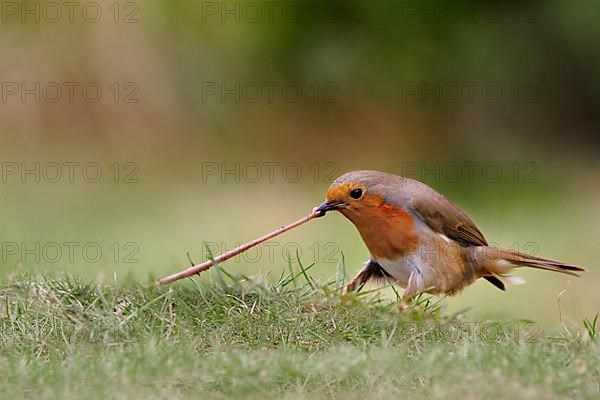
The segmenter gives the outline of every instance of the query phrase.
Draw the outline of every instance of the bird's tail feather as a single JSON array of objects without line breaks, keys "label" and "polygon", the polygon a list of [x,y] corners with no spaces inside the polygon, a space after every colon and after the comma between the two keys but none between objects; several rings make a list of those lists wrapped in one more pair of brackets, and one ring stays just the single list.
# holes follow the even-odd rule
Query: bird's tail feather
[{"label": "bird's tail feather", "polygon": [[490,247],[482,247],[482,252],[478,254],[479,264],[487,271],[496,276],[503,278],[509,283],[517,284],[525,282],[517,277],[507,275],[513,268],[522,267],[527,267],[558,272],[575,276],[579,276],[578,272],[586,272],[584,267],[522,253],[515,251]]}]

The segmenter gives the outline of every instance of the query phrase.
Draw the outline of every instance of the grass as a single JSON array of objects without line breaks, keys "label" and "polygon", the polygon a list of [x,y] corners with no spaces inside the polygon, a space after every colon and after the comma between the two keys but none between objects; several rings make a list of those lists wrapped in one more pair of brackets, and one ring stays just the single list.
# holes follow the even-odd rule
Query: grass
[{"label": "grass", "polygon": [[493,321],[467,321],[463,314],[447,315],[439,300],[422,296],[404,312],[397,311],[394,303],[379,296],[377,290],[356,296],[341,295],[344,277],[340,274],[330,282],[319,284],[310,277],[306,268],[290,272],[273,283],[266,280],[231,276],[224,269],[213,271],[209,281],[193,280],[163,288],[131,282],[96,283],[73,275],[16,274],[0,283],[0,398],[88,398],[92,399],[239,398],[388,398],[403,396],[414,398],[533,398],[598,398],[600,391],[600,345],[597,340],[597,318],[557,333],[540,332],[531,320],[500,324]]}]

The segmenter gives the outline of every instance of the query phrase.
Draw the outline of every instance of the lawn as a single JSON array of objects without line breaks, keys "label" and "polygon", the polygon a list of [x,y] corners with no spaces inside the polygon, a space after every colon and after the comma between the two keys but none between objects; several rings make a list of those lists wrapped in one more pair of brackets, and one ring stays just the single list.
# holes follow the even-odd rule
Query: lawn
[{"label": "lawn", "polygon": [[66,399],[265,398],[389,398],[403,396],[414,398],[489,398],[512,399],[597,398],[600,394],[600,344],[596,339],[598,324],[592,319],[575,326],[566,326],[559,332],[544,332],[532,321],[495,322],[490,320],[470,321],[462,314],[448,314],[439,299],[423,296],[403,311],[375,289],[357,296],[340,294],[344,277],[317,284],[303,268],[273,281],[233,276],[218,269],[200,280],[190,280],[164,288],[128,281],[95,282],[72,275],[14,274],[0,283],[0,398]]}]

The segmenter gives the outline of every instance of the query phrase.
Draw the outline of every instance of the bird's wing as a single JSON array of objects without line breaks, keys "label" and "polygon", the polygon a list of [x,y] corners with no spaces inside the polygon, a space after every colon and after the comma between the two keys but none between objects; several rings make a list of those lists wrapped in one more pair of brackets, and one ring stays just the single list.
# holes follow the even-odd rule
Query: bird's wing
[{"label": "bird's wing", "polygon": [[[484,236],[473,222],[463,211],[444,196],[436,192],[430,192],[425,195],[412,197],[408,202],[408,208],[412,210],[418,217],[434,231],[445,235],[449,238],[454,240],[463,247],[478,246],[485,246],[488,244]],[[484,278],[499,289],[504,291],[506,288],[503,282],[495,276],[487,274]]]},{"label": "bird's wing", "polygon": [[473,222],[463,211],[444,196],[433,191],[412,197],[407,204],[408,208],[414,212],[418,217],[434,231],[440,233],[457,242],[463,247],[478,246],[484,246],[488,244],[484,236]]}]

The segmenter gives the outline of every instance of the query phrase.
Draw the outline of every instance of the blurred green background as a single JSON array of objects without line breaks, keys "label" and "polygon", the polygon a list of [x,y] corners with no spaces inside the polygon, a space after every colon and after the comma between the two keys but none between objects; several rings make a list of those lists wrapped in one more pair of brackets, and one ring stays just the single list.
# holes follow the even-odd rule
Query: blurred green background
[{"label": "blurred green background", "polygon": [[[135,1],[74,2],[70,7],[54,2],[2,2],[0,74],[1,78],[0,127],[2,275],[18,270],[71,271],[100,279],[149,279],[187,267],[187,251],[197,263],[208,257],[203,242],[217,253],[299,218],[322,201],[331,178],[352,169],[379,169],[423,180],[463,207],[492,243],[586,266],[591,271],[572,281],[560,302],[567,321],[593,316],[598,310],[599,263],[595,255],[600,243],[600,110],[600,53],[598,49],[600,6],[596,1],[548,2],[326,1],[261,2]],[[324,281],[334,275],[343,253],[348,275],[353,275],[369,255],[352,225],[336,214],[306,225],[226,265],[233,272],[247,274],[269,273],[274,279],[287,269],[287,254],[300,254],[304,264],[317,263],[312,272]],[[557,296],[571,278],[550,273],[521,270],[528,283],[503,293],[481,281],[446,302],[451,311],[470,307],[474,316],[531,319],[551,328],[559,327]]]}]

